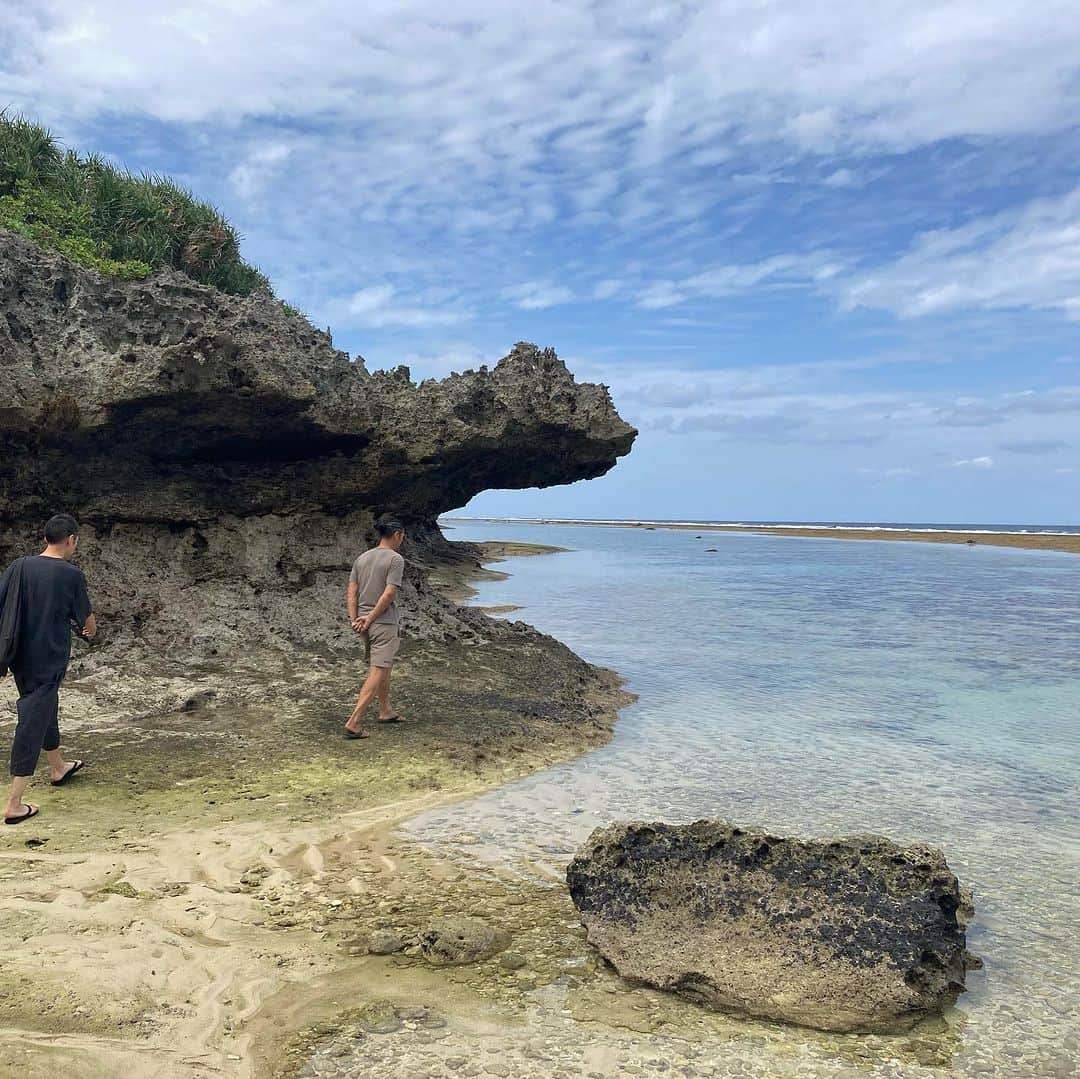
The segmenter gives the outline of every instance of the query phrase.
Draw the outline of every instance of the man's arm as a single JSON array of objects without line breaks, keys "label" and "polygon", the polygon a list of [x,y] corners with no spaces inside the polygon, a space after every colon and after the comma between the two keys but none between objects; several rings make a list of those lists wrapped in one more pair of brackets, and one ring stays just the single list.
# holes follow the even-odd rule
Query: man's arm
[{"label": "man's arm", "polygon": [[358,613],[358,597],[359,587],[357,582],[350,579],[347,589],[346,598],[348,618],[353,628],[359,632],[358,622],[360,621]]},{"label": "man's arm", "polygon": [[388,583],[372,611],[358,620],[361,625],[360,632],[366,631],[389,607],[398,593],[398,586]]},{"label": "man's arm", "polygon": [[70,617],[74,622],[76,626],[81,626],[80,635],[85,639],[89,640],[96,634],[97,628],[96,620],[88,594],[85,577],[80,570],[77,577]]}]

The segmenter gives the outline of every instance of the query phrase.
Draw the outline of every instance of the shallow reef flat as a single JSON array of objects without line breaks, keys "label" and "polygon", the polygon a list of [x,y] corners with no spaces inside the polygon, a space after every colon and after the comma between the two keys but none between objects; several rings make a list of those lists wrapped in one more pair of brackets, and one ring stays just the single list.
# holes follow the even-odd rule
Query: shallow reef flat
[{"label": "shallow reef flat", "polygon": [[[975,545],[1080,553],[1080,533],[1000,531],[978,529],[964,530],[946,530],[825,526],[687,523],[648,521],[608,521],[549,519],[524,521],[501,518],[476,518],[475,520],[521,524],[573,525],[664,530],[690,531],[697,533],[744,533],[796,538],[896,541]],[[453,517],[447,519],[452,525]]]}]

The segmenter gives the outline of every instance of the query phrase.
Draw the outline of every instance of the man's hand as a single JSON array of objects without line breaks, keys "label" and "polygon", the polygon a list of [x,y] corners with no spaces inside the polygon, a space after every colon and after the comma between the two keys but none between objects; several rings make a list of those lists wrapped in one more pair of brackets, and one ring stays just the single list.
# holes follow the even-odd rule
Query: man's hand
[{"label": "man's hand", "polygon": [[81,635],[84,639],[89,640],[95,636],[97,630],[96,617],[92,613],[87,619],[81,631]]},{"label": "man's hand", "polygon": [[358,633],[366,632],[369,622],[368,616],[359,616],[351,620],[351,624],[354,631]]}]

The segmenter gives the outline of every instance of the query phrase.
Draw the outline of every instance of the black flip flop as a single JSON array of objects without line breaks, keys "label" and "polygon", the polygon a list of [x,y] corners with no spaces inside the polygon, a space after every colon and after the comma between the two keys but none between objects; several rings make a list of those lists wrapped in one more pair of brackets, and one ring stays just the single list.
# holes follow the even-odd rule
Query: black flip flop
[{"label": "black flip flop", "polygon": [[388,717],[379,717],[376,722],[389,724],[398,723],[403,723],[406,721],[397,713],[395,713]]},{"label": "black flip flop", "polygon": [[26,813],[16,817],[5,817],[4,820],[5,825],[16,825],[26,821],[36,816],[39,812],[39,808],[29,803],[25,803],[27,808]]},{"label": "black flip flop", "polygon": [[84,767],[85,762],[81,760],[76,760],[71,767],[60,779],[51,781],[51,786],[56,787],[63,786],[73,775]]},{"label": "black flip flop", "polygon": [[362,730],[362,732],[355,732],[346,727],[345,730],[346,738],[352,740],[368,739],[370,736],[369,732]]}]

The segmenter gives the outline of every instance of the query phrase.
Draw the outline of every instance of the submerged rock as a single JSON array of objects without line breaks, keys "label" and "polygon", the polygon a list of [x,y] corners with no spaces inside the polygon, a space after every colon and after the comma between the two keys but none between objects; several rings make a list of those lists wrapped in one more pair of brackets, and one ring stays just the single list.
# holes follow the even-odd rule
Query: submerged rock
[{"label": "submerged rock", "polygon": [[364,1031],[371,1034],[384,1034],[395,1033],[403,1029],[403,1023],[395,1005],[389,1001],[375,1001],[369,1003],[361,1008],[356,1015],[356,1021],[359,1028]]},{"label": "submerged rock", "polygon": [[442,966],[464,965],[488,959],[507,948],[510,942],[509,935],[476,918],[455,916],[436,919],[420,934],[420,946],[422,955],[432,964]]},{"label": "submerged rock", "polygon": [[518,952],[507,951],[499,958],[499,965],[504,969],[510,971],[516,971],[524,969],[527,965],[527,958]]},{"label": "submerged rock", "polygon": [[965,985],[965,934],[957,918],[963,895],[941,852],[926,846],[903,847],[875,835],[822,841],[782,838],[717,822],[701,821],[687,826],[637,823],[617,824],[595,831],[568,867],[567,881],[590,941],[626,978],[683,994],[720,1010],[834,1031],[898,1030],[954,1001]]}]

